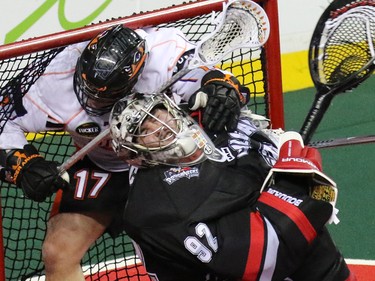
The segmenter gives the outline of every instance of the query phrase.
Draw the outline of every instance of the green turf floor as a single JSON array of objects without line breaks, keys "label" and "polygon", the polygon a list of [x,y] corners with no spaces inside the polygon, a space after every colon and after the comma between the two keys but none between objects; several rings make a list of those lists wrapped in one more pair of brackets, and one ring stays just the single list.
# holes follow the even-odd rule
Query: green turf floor
[{"label": "green turf floor", "polygon": [[[325,149],[321,149],[324,171],[335,180],[338,185],[339,191],[338,203],[340,224],[329,227],[338,246],[342,251],[346,258],[375,260],[375,143]],[[332,103],[325,115],[312,140],[324,140],[334,138],[375,134],[375,77],[371,77],[356,89],[350,92],[339,95],[333,99]],[[299,131],[316,93],[312,87],[304,90],[284,93],[285,129]]]}]

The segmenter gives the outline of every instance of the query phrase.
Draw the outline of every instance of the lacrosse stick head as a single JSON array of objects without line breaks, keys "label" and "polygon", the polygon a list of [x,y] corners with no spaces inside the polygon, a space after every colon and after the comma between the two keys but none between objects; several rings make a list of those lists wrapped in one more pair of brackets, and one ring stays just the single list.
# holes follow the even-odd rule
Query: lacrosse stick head
[{"label": "lacrosse stick head", "polygon": [[343,0],[345,1],[333,1],[320,18],[313,34],[309,50],[309,66],[312,79],[315,85],[318,90],[328,90],[338,87],[341,91],[335,91],[337,94],[354,88],[367,78],[373,71],[375,67],[374,63],[375,55],[374,45],[375,41],[375,1]]},{"label": "lacrosse stick head", "polygon": [[193,119],[165,95],[153,95],[149,96],[139,95],[132,100],[121,100],[115,104],[112,110],[110,118],[110,132],[113,140],[112,144],[114,149],[121,158],[123,154],[128,158],[130,150],[132,152],[131,163],[136,163],[142,166],[151,166],[161,164],[168,165],[185,166],[195,164],[215,156],[216,151],[215,147],[203,130],[195,123]]},{"label": "lacrosse stick head", "polygon": [[270,25],[268,17],[263,8],[255,2],[247,0],[233,0],[223,5],[223,10],[214,20],[216,27],[214,31],[208,37],[201,40],[196,49],[195,56],[191,63],[192,66],[203,65],[214,65],[221,61],[225,55],[239,48],[248,48],[257,49],[264,45],[268,40],[270,32]]}]

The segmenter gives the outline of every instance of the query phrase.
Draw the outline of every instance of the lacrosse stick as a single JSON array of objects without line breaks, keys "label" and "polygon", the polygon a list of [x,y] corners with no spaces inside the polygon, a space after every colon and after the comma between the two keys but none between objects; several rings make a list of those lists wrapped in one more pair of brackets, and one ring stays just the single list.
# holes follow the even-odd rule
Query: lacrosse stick
[{"label": "lacrosse stick", "polygon": [[375,135],[369,135],[367,136],[357,136],[353,137],[341,138],[326,140],[310,142],[309,145],[310,146],[317,148],[329,148],[343,146],[348,145],[363,144],[375,142]]},{"label": "lacrosse stick", "polygon": [[375,68],[374,62],[375,58],[375,52],[374,48],[375,38],[375,2],[367,0],[345,0],[341,1],[333,1],[324,12],[320,18],[316,26],[310,43],[309,52],[309,67],[311,76],[317,91],[312,105],[307,115],[300,131],[305,143],[309,143],[313,134],[321,121],[333,98],[339,94],[343,93],[356,87],[370,76]]},{"label": "lacrosse stick", "polygon": [[[223,5],[223,10],[215,19],[216,29],[197,43],[193,56],[185,67],[178,72],[159,88],[154,94],[161,94],[181,78],[192,70],[202,66],[213,66],[219,63],[228,54],[239,48],[250,48],[255,49],[259,48],[265,44],[270,34],[270,25],[267,15],[261,6],[249,0],[235,0]],[[61,175],[69,168],[93,149],[104,139],[108,137],[110,133],[109,128],[102,132],[85,146],[74,154],[61,165],[59,169]]]}]

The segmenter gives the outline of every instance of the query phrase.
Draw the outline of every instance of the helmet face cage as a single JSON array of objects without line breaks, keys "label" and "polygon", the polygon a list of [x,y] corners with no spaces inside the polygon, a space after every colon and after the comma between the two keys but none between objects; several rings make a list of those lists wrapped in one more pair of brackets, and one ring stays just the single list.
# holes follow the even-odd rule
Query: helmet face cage
[{"label": "helmet face cage", "polygon": [[144,64],[147,54],[145,42],[137,33],[130,29],[118,25],[100,34],[89,43],[78,60],[76,70],[74,76],[74,89],[78,99],[85,110],[91,115],[97,116],[110,112],[114,103],[127,95],[131,95],[131,91],[143,69]]},{"label": "helmet face cage", "polygon": [[146,117],[144,121],[151,120],[150,122],[158,124],[155,128],[151,129],[144,129],[140,126],[145,124],[143,122],[133,127],[135,130],[132,136],[134,140],[138,143],[138,147],[145,150],[149,151],[158,151],[163,149],[173,144],[176,140],[176,136],[181,133],[182,127],[182,120],[179,118],[171,114],[173,113],[169,108],[166,115],[172,118],[165,120],[159,118],[157,112],[162,108],[153,108],[150,112],[146,112]]},{"label": "helmet face cage", "polygon": [[[201,136],[201,131],[198,125],[183,111],[179,108],[166,96],[151,96],[139,99],[135,99],[131,101],[123,100],[116,103],[112,110],[110,119],[111,133],[113,141],[113,146],[118,155],[129,155],[130,150],[140,162],[148,166],[152,165],[161,164],[179,165],[195,163],[204,159],[204,154],[197,142],[197,136]],[[147,122],[150,122],[153,126],[147,128]],[[160,110],[164,110],[162,115]],[[186,163],[187,158],[190,160]]]}]

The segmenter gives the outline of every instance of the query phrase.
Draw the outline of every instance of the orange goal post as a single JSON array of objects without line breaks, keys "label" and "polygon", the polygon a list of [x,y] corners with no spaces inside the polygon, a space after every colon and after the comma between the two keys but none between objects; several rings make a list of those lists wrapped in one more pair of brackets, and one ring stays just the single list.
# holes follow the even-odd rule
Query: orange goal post
[{"label": "orange goal post", "polygon": [[[108,20],[80,28],[51,34],[0,46],[0,135],[9,118],[23,109],[18,106],[23,96],[33,84],[43,73],[51,60],[67,45],[89,40],[102,31],[113,25],[122,24],[134,29],[148,26],[179,27],[192,42],[198,41],[215,27],[211,21],[211,14],[222,10],[223,0],[200,0],[156,10]],[[54,197],[42,203],[34,202],[24,197],[23,192],[11,184],[0,182],[1,188],[0,246],[4,250],[0,252],[0,280],[45,280],[43,263],[41,257],[41,247],[45,234],[47,221],[53,206]],[[225,57],[219,67],[234,73],[241,83],[250,89],[251,95],[249,106],[253,113],[262,115],[270,119],[272,128],[284,128],[284,120],[278,16],[277,0],[254,0],[264,8],[270,20],[271,30],[270,36],[266,44],[257,50],[243,49],[237,50]],[[106,233],[96,241],[82,260],[82,267],[87,280],[149,280],[128,236],[124,233],[114,239]],[[68,133],[44,132],[40,134],[26,134],[27,138],[40,152],[46,159],[62,163],[76,150]]]}]

